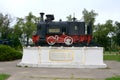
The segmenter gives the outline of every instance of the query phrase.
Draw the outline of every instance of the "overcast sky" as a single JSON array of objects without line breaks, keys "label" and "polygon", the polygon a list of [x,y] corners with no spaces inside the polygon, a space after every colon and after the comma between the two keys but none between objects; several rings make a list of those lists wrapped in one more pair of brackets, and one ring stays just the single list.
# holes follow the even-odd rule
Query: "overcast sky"
[{"label": "overcast sky", "polygon": [[33,14],[34,15],[39,16],[40,11],[41,12],[45,12],[47,14],[54,14],[55,18],[55,20],[60,20],[58,19],[66,20],[66,16],[70,15],[69,14],[73,15],[73,13],[75,13],[75,17],[76,16],[78,20],[81,19],[82,15],[82,12],[85,7],[88,11],[95,10],[96,13],[98,13],[98,16],[96,18],[96,23],[103,23],[107,20],[110,19],[115,21],[119,21],[120,23],[120,0],[0,0],[0,13],[2,13],[7,14],[7,13],[12,15],[14,17],[23,17],[27,15],[28,15],[29,12],[32,12]]}]

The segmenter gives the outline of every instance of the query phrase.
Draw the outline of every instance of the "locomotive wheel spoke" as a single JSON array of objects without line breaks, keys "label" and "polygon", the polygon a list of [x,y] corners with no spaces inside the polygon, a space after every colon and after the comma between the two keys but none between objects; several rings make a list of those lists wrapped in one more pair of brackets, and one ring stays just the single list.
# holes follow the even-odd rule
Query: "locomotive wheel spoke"
[{"label": "locomotive wheel spoke", "polygon": [[73,44],[73,38],[69,36],[68,36],[64,38],[64,42],[66,45],[70,45]]}]

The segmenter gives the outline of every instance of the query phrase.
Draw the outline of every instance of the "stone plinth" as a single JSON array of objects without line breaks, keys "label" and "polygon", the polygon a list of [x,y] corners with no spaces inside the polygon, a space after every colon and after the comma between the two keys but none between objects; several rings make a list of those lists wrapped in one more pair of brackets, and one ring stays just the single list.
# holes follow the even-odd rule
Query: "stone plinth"
[{"label": "stone plinth", "polygon": [[107,66],[108,65],[104,64],[103,59],[103,48],[101,47],[28,47],[23,49],[23,56],[21,62],[17,65],[19,66],[36,67],[53,67],[57,68],[55,67],[62,68],[106,68]]}]

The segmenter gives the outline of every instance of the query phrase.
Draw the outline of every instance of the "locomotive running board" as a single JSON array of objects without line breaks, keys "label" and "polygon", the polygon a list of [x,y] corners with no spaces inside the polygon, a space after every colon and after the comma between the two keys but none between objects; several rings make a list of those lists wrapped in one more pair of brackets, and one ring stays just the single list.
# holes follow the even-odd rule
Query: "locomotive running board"
[{"label": "locomotive running board", "polygon": [[21,62],[17,64],[18,66],[29,67],[46,67],[63,68],[106,68],[107,66],[108,65],[104,64],[103,59],[103,48],[101,47],[27,47],[23,49],[23,56]]}]

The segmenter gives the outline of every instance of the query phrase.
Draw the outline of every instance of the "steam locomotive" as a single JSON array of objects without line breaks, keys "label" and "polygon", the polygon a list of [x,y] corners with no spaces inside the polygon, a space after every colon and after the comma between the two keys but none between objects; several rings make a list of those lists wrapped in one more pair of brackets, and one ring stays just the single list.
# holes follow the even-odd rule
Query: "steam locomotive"
[{"label": "steam locomotive", "polygon": [[90,21],[90,24],[86,25],[85,22],[80,22],[76,21],[76,19],[77,18],[73,17],[73,21],[61,21],[63,20],[57,21],[53,21],[54,19],[54,15],[49,14],[45,16],[47,17],[46,18],[44,21],[44,13],[40,13],[41,17],[40,20],[41,18],[40,22],[37,25],[37,30],[32,37],[32,39],[35,45],[39,45],[39,46],[47,44],[48,45],[54,46],[55,45],[73,46],[76,45],[89,45],[91,43],[92,39],[92,25]]}]

